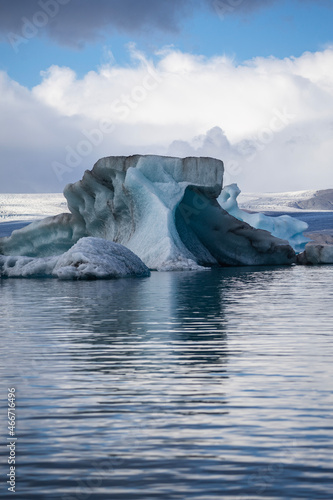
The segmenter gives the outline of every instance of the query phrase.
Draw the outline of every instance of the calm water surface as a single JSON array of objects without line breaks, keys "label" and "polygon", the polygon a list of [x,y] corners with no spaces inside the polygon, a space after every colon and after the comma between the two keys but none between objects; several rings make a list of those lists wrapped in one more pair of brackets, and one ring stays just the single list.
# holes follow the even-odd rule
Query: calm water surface
[{"label": "calm water surface", "polygon": [[[8,433],[6,421],[7,387],[15,387],[17,392],[17,496],[8,493],[5,483],[1,483],[0,498],[85,500],[90,499],[195,499],[199,500],[236,499],[333,499],[333,401],[332,397],[333,323],[333,267],[259,268],[222,269],[203,272],[152,273],[151,278],[85,282],[62,282],[55,280],[0,280],[1,348],[1,435],[5,444]],[[1,449],[2,479],[8,471],[7,451],[4,445]]]}]

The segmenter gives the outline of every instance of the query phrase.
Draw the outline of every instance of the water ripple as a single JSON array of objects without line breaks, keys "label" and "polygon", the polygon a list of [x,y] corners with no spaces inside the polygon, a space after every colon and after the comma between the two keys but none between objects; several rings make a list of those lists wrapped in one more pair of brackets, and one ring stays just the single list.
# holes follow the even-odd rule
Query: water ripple
[{"label": "water ripple", "polygon": [[[332,325],[333,267],[223,269],[202,273],[152,273],[151,278],[92,282],[60,282],[53,280],[1,280],[1,396],[4,409],[7,387],[16,387],[18,424],[17,499],[204,499],[331,499],[333,490],[332,415]],[[2,448],[1,455],[5,464],[7,451]]]}]

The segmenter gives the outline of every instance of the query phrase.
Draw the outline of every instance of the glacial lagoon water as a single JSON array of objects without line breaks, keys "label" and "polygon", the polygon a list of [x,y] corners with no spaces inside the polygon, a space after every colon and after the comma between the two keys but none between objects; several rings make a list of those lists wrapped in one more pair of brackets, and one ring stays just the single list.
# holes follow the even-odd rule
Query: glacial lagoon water
[{"label": "glacial lagoon water", "polygon": [[[1,351],[1,441],[7,444],[7,388],[15,387],[17,397],[16,496],[8,491],[4,480],[1,484],[0,497],[24,500],[55,499],[155,500],[333,499],[333,326],[333,266],[313,267],[294,266],[271,268],[233,268],[196,272],[152,273],[151,278],[82,282],[65,282],[43,279],[0,279]],[[8,448],[1,446],[2,479],[8,472]]]}]

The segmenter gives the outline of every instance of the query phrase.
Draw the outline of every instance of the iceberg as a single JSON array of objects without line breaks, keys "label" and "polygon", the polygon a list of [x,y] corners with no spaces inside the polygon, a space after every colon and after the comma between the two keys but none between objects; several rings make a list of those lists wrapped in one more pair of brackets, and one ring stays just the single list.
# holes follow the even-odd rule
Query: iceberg
[{"label": "iceberg", "polygon": [[56,216],[47,217],[39,221],[35,221],[28,225],[12,232],[11,236],[0,238],[0,254],[7,255],[17,255],[35,257],[42,257],[54,255],[59,255],[68,250],[81,238],[88,235],[82,220],[68,213],[64,213]]},{"label": "iceberg", "polygon": [[87,170],[80,181],[66,186],[64,193],[70,213],[47,218],[13,232],[11,236],[0,239],[0,254],[7,256],[22,256],[36,258],[47,258],[61,255],[69,251],[81,238],[92,237],[120,244],[134,252],[150,270],[169,270],[200,269],[213,266],[267,265],[288,265],[295,262],[296,256],[288,241],[274,237],[268,231],[254,228],[230,214],[219,205],[217,199],[221,193],[223,181],[223,162],[217,159],[192,157],[179,158],[150,155],[137,155],[128,157],[120,156],[99,159],[91,171]]},{"label": "iceberg", "polygon": [[297,257],[297,263],[301,265],[324,265],[333,264],[333,245],[325,244],[318,244],[310,242],[306,246],[304,252],[300,253]]},{"label": "iceberg", "polygon": [[268,231],[274,236],[281,239],[287,240],[297,254],[304,250],[306,245],[310,240],[303,235],[303,232],[307,230],[308,226],[306,222],[301,221],[296,218],[284,215],[273,217],[260,213],[249,213],[239,208],[237,198],[241,192],[236,183],[224,187],[218,199],[220,206],[230,214],[239,220],[246,222],[255,228]]},{"label": "iceberg", "polygon": [[27,278],[52,277],[67,280],[123,278],[132,276],[143,277],[150,275],[150,271],[138,257],[125,247],[119,244],[99,238],[89,237],[82,238],[67,251],[59,256],[39,257],[17,256],[0,256],[0,277],[23,277]]}]

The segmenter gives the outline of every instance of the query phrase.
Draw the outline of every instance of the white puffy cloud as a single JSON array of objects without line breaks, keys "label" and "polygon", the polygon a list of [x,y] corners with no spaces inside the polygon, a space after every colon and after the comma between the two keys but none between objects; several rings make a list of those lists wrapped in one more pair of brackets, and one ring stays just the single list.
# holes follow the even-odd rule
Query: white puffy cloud
[{"label": "white puffy cloud", "polygon": [[0,80],[0,119],[4,133],[0,139],[2,151],[2,191],[13,191],[18,183],[36,186],[36,190],[60,191],[66,183],[75,180],[101,156],[117,154],[149,153],[179,155],[201,155],[218,157],[226,161],[226,182],[237,182],[243,191],[267,190],[272,191],[333,187],[331,163],[333,147],[333,48],[315,53],[304,53],[300,58],[257,58],[239,65],[225,56],[209,58],[182,53],[169,48],[156,55],[155,62],[149,60],[132,46],[132,65],[124,67],[108,64],[88,73],[80,80],[70,68],[53,66],[43,73],[41,83],[30,91],[18,85],[3,74]]}]

